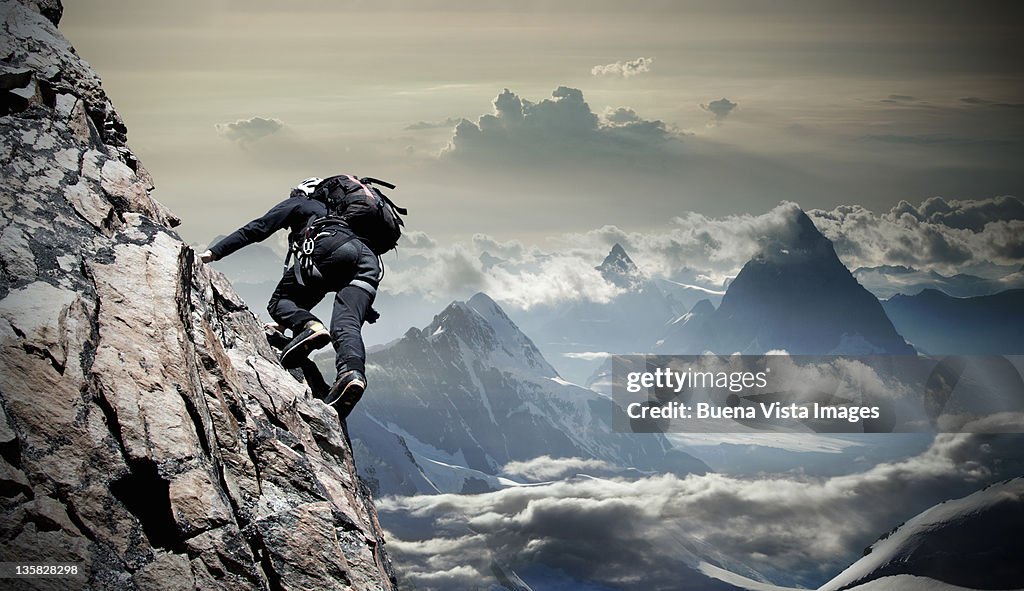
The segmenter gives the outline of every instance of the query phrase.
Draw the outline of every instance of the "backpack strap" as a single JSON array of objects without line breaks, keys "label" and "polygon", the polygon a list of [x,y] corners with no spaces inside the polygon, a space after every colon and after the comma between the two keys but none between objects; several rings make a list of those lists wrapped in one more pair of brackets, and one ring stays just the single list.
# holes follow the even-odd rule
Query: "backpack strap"
[{"label": "backpack strap", "polygon": [[372,177],[364,177],[359,179],[361,183],[368,184],[374,184],[383,186],[389,189],[396,189],[396,185],[389,182],[385,181]]},{"label": "backpack strap", "polygon": [[[398,213],[402,215],[408,215],[408,210],[395,204],[391,199],[382,193],[378,191],[377,194],[393,209]],[[398,222],[400,225],[404,225],[404,221],[400,218],[398,218]]]},{"label": "backpack strap", "polygon": [[[392,190],[397,188],[395,184],[372,177],[364,177],[358,180],[364,184],[373,184],[382,186]],[[402,215],[408,215],[408,210],[395,204],[390,198],[381,192],[375,190],[375,193],[380,197],[393,209],[398,213]],[[399,224],[404,225],[403,221],[399,219]]]}]

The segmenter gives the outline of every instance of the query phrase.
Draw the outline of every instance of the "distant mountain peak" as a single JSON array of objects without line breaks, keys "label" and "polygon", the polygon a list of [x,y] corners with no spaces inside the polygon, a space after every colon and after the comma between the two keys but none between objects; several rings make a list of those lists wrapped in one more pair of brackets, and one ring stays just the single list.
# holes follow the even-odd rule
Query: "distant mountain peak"
[{"label": "distant mountain peak", "polygon": [[489,358],[489,363],[497,367],[509,368],[514,367],[528,368],[548,377],[556,377],[557,373],[544,358],[530,338],[526,336],[495,301],[481,291],[464,302],[457,300],[451,303],[435,317],[431,323],[421,331],[422,336],[431,340],[450,339],[464,343],[476,355]]},{"label": "distant mountain peak", "polygon": [[475,309],[480,308],[495,309],[503,315],[504,313],[493,299],[483,292],[477,292],[465,303]]},{"label": "distant mountain peak", "polygon": [[729,286],[718,309],[709,315],[706,322],[695,323],[690,319],[704,315],[693,309],[684,322],[676,322],[677,331],[665,339],[665,346],[676,352],[699,352],[703,351],[759,353],[771,349],[785,349],[793,354],[840,354],[863,351],[865,347],[872,352],[910,354],[914,351],[896,331],[876,298],[861,286],[837,256],[831,242],[814,225],[810,218],[802,211],[795,209],[793,224],[763,245],[762,252],[747,262]]},{"label": "distant mountain peak", "polygon": [[629,258],[625,250],[620,243],[616,242],[613,246],[610,252],[610,256],[624,257],[628,260]]},{"label": "distant mountain peak", "polygon": [[784,261],[796,258],[813,258],[821,256],[828,256],[838,260],[831,241],[821,233],[806,213],[802,210],[796,208],[794,222],[786,231],[779,234],[766,241],[755,258],[768,261]]},{"label": "distant mountain peak", "polygon": [[615,243],[601,265],[595,267],[605,280],[621,288],[627,289],[635,286],[645,278],[634,262],[619,243]]}]

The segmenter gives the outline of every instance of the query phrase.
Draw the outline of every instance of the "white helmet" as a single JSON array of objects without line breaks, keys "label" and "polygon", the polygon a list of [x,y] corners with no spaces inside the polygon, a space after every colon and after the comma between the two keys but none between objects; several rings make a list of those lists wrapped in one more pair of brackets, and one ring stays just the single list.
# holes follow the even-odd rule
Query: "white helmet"
[{"label": "white helmet", "polygon": [[293,188],[291,194],[293,197],[298,196],[310,197],[323,179],[316,177],[311,177],[300,182],[297,186]]}]

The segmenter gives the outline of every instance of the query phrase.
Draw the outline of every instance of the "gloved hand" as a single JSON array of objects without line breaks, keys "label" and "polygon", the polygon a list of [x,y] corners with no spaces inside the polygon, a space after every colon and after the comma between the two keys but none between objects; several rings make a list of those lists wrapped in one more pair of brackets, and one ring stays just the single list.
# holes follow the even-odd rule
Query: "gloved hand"
[{"label": "gloved hand", "polygon": [[365,321],[370,324],[374,324],[380,317],[380,313],[371,306],[367,311]]},{"label": "gloved hand", "polygon": [[209,263],[217,259],[209,249],[200,254],[200,258],[201,262],[205,263]]}]

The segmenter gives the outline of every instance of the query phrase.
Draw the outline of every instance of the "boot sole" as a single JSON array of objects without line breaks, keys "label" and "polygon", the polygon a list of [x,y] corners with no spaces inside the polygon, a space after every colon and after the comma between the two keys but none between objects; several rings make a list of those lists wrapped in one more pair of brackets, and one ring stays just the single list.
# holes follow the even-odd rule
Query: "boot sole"
[{"label": "boot sole", "polygon": [[341,389],[341,393],[330,392],[324,402],[327,404],[335,406],[339,416],[339,420],[344,420],[352,411],[355,406],[359,401],[365,391],[365,383],[360,380],[354,380]]},{"label": "boot sole", "polygon": [[330,342],[330,335],[326,333],[314,333],[305,339],[282,351],[280,359],[282,366],[288,369],[293,369],[299,367],[304,359],[313,351],[323,347]]}]

